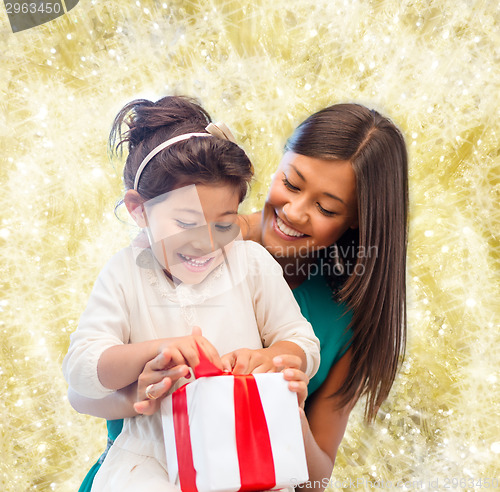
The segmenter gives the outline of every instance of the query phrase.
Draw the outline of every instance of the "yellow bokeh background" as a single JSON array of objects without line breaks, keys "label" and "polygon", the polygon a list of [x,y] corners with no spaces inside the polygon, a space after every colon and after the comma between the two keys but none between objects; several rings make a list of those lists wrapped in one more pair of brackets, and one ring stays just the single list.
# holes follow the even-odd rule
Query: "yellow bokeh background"
[{"label": "yellow bokeh background", "polygon": [[389,397],[372,426],[364,425],[362,401],[354,410],[334,468],[331,490],[447,489],[473,490],[500,486],[499,229],[500,10],[496,1],[434,0],[276,0],[272,1],[186,0],[153,1],[109,0],[103,2],[82,0],[69,13],[47,24],[13,34],[4,7],[0,5],[0,254],[1,392],[0,491],[76,491],[85,473],[106,446],[104,421],[75,413],[68,403],[60,365],[98,272],[114,252],[127,244],[134,230],[114,216],[113,209],[122,192],[121,163],[109,161],[105,144],[113,117],[123,104],[137,97],[156,99],[169,93],[196,96],[215,118],[227,122],[253,161],[257,172],[246,211],[260,207],[285,141],[296,124],[313,111],[337,102],[358,101],[391,117],[404,132],[409,149],[411,206],[408,278],[409,339],[406,359]]}]

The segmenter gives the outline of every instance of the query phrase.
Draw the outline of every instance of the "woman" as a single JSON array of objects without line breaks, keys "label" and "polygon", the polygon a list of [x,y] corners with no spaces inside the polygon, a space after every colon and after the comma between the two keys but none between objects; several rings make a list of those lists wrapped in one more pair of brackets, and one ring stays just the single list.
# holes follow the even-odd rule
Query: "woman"
[{"label": "woman", "polygon": [[[247,238],[259,242],[269,250],[283,267],[284,276],[291,288],[304,316],[309,320],[321,342],[321,366],[306,388],[306,379],[294,357],[274,358],[274,365],[291,367],[286,373],[302,405],[309,391],[302,418],[310,480],[318,491],[326,488],[351,410],[360,396],[367,395],[365,417],[371,421],[389,392],[405,349],[406,335],[406,308],[405,285],[408,191],[407,152],[402,134],[390,121],[376,112],[356,104],[338,104],[319,111],[300,124],[286,144],[283,158],[273,179],[263,212],[245,218],[242,229]],[[176,376],[164,371],[167,365],[164,354],[147,364],[138,384],[137,395],[145,400],[135,404],[135,409],[145,414],[158,409],[158,400],[146,400],[145,388],[151,385],[150,392],[159,397],[167,391]],[[127,396],[118,392],[113,406],[106,402],[83,402],[70,393],[70,401],[78,411],[108,418],[123,417],[133,412],[116,402]]]}]

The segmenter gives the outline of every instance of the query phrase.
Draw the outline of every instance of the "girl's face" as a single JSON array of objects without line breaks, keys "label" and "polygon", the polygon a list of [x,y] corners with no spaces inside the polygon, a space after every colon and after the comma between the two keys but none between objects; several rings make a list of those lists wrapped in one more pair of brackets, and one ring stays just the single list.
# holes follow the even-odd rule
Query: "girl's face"
[{"label": "girl's face", "polygon": [[153,253],[162,266],[178,281],[189,284],[199,283],[212,271],[224,261],[223,248],[227,248],[240,232],[236,222],[239,201],[238,192],[233,186],[227,185],[216,186],[210,185],[190,185],[167,193],[161,197],[149,201],[144,204],[147,231]]},{"label": "girl's face", "polygon": [[336,242],[348,228],[358,228],[358,220],[355,173],[349,161],[330,161],[303,156],[289,151],[285,153],[272,181],[264,209],[262,223],[262,243],[275,257],[304,257],[312,251],[329,246]]}]

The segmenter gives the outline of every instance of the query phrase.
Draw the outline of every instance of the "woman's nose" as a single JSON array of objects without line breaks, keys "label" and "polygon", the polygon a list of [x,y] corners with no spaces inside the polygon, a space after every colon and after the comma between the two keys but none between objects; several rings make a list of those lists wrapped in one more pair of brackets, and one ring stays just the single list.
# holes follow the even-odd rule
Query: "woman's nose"
[{"label": "woman's nose", "polygon": [[282,207],[283,213],[286,219],[292,224],[302,224],[306,222],[308,218],[307,210],[306,205],[302,200],[294,200],[288,202]]}]

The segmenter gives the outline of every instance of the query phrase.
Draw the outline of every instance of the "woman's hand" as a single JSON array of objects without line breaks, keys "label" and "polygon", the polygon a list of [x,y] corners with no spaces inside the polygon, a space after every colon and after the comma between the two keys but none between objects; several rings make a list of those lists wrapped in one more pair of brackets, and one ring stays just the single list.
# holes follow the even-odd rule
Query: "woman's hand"
[{"label": "woman's hand", "polygon": [[138,379],[137,390],[137,401],[134,405],[134,409],[138,413],[146,415],[152,415],[159,409],[161,401],[167,394],[176,381],[183,377],[190,378],[189,367],[184,364],[180,365],[176,365],[172,358],[171,350],[166,348],[156,357],[145,365],[144,369]]},{"label": "woman's hand", "polygon": [[309,379],[305,373],[300,369],[302,362],[300,357],[292,355],[281,355],[273,358],[273,362],[276,371],[282,371],[285,380],[289,382],[288,387],[291,391],[297,393],[299,407],[303,410],[305,401],[307,397],[308,393],[307,387]]}]

